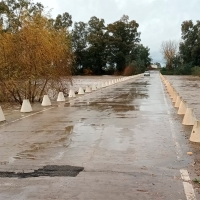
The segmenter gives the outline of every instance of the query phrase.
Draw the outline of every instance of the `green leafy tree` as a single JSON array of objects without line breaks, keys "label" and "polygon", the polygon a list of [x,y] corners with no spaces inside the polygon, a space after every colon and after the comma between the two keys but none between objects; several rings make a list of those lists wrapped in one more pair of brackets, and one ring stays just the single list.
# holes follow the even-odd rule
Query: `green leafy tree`
[{"label": "green leafy tree", "polygon": [[[167,62],[167,66],[168,68],[171,72],[168,73],[172,74],[171,73],[178,75],[185,75],[193,73],[195,74],[194,70],[198,69],[193,67],[196,66],[200,66],[200,21],[197,21],[195,25],[192,21],[193,20],[187,20],[189,21],[184,21],[181,26],[182,36],[182,40],[179,44],[179,52],[173,53],[172,52],[170,62]],[[167,72],[166,68],[165,73]]]},{"label": "green leafy tree", "polygon": [[140,34],[137,30],[139,26],[140,25],[133,20],[131,21],[130,22],[128,16],[123,15],[122,19],[111,24],[108,24],[107,29],[108,36],[109,38],[107,48],[109,53],[109,61],[111,66],[116,66],[117,71],[122,72],[127,64],[131,62],[132,60],[136,59],[135,54],[135,52],[137,44],[139,44],[140,40]]},{"label": "green leafy tree", "polygon": [[192,68],[192,75],[199,76],[200,76],[200,67],[196,66]]},{"label": "green leafy tree", "polygon": [[106,58],[107,56],[105,51],[107,43],[106,35],[105,30],[104,20],[96,17],[91,17],[91,18],[88,23],[88,34],[87,38],[88,44],[86,59],[87,59],[87,65],[93,72],[95,74],[99,75],[103,73],[103,68],[106,64]]},{"label": "green leafy tree", "polygon": [[187,21],[184,21],[181,26],[182,34],[182,41],[180,44],[179,49],[181,57],[182,58],[184,63],[191,63],[192,66],[200,66],[200,21],[197,21],[195,25],[191,20]]},{"label": "green leafy tree", "polygon": [[87,23],[81,22],[76,22],[72,31],[72,41],[73,49],[75,57],[75,63],[74,61],[75,67],[75,73],[78,74],[83,74],[83,71],[86,67],[87,69],[86,53],[87,55],[87,43],[88,27]]},{"label": "green leafy tree", "polygon": [[57,16],[54,22],[54,25],[55,29],[66,28],[68,28],[72,26],[72,17],[73,16],[69,15],[70,14],[66,12],[61,15],[60,13],[58,16]]},{"label": "green leafy tree", "polygon": [[3,26],[3,30],[6,31],[15,32],[21,29],[23,21],[21,16],[26,16],[28,19],[28,17],[37,13],[42,13],[44,9],[44,6],[40,3],[33,3],[32,1],[28,0],[2,0],[0,3],[0,21]]},{"label": "green leafy tree", "polygon": [[140,44],[136,47],[136,51],[135,51],[137,56],[136,60],[140,60],[143,61],[144,64],[141,70],[141,72],[145,71],[147,67],[151,64],[150,51],[151,50],[147,47],[145,47],[141,44]]},{"label": "green leafy tree", "polygon": [[100,75],[106,73],[113,74],[116,70],[118,74],[122,74],[126,66],[127,66],[134,62],[138,64],[138,71],[143,71],[149,65],[151,60],[149,51],[149,47],[144,47],[140,42],[140,34],[137,30],[139,25],[134,20],[130,21],[128,16],[124,15],[120,20],[106,26],[104,20],[96,17],[92,17],[87,24],[82,22],[75,23],[72,31],[73,45],[73,49],[75,53],[76,59],[75,66],[76,64],[76,73],[83,74],[83,72],[88,72],[85,74],[93,74]]}]

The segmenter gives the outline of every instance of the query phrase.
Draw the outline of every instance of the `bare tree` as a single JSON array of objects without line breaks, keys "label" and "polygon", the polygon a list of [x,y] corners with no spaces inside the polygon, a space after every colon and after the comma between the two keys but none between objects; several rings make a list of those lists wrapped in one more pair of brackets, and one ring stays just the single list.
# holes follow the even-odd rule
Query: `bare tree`
[{"label": "bare tree", "polygon": [[161,49],[161,53],[163,54],[164,58],[166,61],[166,67],[170,69],[173,69],[173,60],[177,52],[177,46],[176,42],[170,40],[162,42]]}]

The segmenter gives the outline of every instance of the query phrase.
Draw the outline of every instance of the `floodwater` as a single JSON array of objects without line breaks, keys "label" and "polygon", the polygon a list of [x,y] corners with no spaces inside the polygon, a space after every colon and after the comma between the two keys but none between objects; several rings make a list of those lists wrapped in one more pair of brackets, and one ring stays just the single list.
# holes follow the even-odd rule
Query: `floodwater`
[{"label": "floodwater", "polygon": [[[50,176],[45,170],[45,175],[36,173],[38,177],[25,176],[20,178],[6,177],[4,173],[0,179],[0,199],[5,200],[32,199],[55,199],[86,200],[90,199],[99,200],[106,199],[113,200],[146,199],[150,200],[171,199],[186,200],[180,169],[187,169],[192,179],[197,178],[192,165],[196,156],[195,153],[191,156],[187,155],[187,151],[193,151],[195,147],[190,146],[188,139],[191,127],[184,127],[181,123],[182,118],[176,114],[176,110],[173,106],[162,84],[158,72],[152,72],[150,77],[141,77],[122,82],[74,99],[67,103],[54,106],[50,109],[8,124],[0,126],[0,172],[13,172],[21,174],[34,174],[47,166],[54,166],[57,170],[60,166],[75,169],[80,169],[75,177],[62,175]],[[197,189],[196,194],[197,200],[199,196]]]},{"label": "floodwater", "polygon": [[[86,86],[90,86],[91,87],[94,85],[96,85],[111,81],[115,79],[118,79],[123,77],[121,76],[113,76],[106,75],[102,76],[73,76],[72,83],[71,85],[69,82],[68,90],[71,89],[77,92],[81,86],[85,91]],[[1,102],[0,106],[2,107],[4,114],[6,118],[7,122],[13,121],[21,117],[25,117],[30,114],[24,113],[20,113],[21,106],[17,103],[11,102]],[[51,100],[52,106],[61,106],[64,104],[56,102],[57,96],[57,92],[55,91],[49,91],[49,94],[48,94]],[[45,107],[41,107],[41,102],[35,102],[33,105],[32,103],[33,113],[39,112],[46,109]],[[66,101],[69,102],[70,98],[66,97]]]},{"label": "floodwater", "polygon": [[189,107],[194,109],[194,112],[198,120],[199,118],[200,120],[200,100],[199,102],[200,96],[200,77],[196,76],[165,76],[170,82],[174,87],[182,98],[185,100]]}]

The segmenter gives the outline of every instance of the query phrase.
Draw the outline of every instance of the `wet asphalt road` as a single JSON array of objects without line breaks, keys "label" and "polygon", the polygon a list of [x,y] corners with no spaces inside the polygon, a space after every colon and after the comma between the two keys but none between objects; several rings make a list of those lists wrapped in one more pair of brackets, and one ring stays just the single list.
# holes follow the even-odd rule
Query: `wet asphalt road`
[{"label": "wet asphalt road", "polygon": [[43,177],[19,179],[15,178],[0,178],[0,200],[46,199],[95,200],[127,200],[131,199],[146,200],[164,199],[169,200],[185,200],[186,198],[180,173],[180,169],[189,169],[194,159],[186,154],[190,147],[186,137],[189,132],[188,128],[181,125],[181,118],[176,113],[161,83],[158,73],[154,72],[150,77],[141,77],[135,80],[130,80],[73,100],[69,103],[7,125],[0,127],[0,171],[21,172],[31,172],[47,165],[67,165],[84,167],[84,171],[80,172],[77,177]]}]

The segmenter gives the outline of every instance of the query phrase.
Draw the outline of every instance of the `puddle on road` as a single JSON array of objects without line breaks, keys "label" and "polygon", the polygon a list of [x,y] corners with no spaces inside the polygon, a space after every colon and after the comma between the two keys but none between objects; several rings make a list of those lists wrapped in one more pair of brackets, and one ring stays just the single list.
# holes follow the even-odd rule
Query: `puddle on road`
[{"label": "puddle on road", "polygon": [[85,107],[90,109],[88,111],[92,110],[101,111],[107,111],[108,113],[108,115],[111,111],[118,112],[123,112],[134,111],[138,111],[140,107],[136,105],[126,104],[129,102],[125,102],[125,104],[114,103],[108,102],[104,102],[101,101],[97,102],[90,102],[89,106],[86,102],[82,102],[79,104],[75,105],[75,107]]},{"label": "puddle on road", "polygon": [[136,106],[132,105],[114,105],[116,106],[112,106],[112,110],[116,112],[123,112],[134,111],[138,111],[139,110],[139,106],[135,105]]},{"label": "puddle on road", "polygon": [[[98,111],[98,114],[112,118],[126,118],[135,117],[130,112],[128,116],[128,112],[141,110],[140,105],[133,105],[135,99],[145,99],[149,98],[148,93],[148,89],[143,87],[148,85],[148,82],[135,82],[129,84],[127,91],[122,89],[123,93],[121,94],[117,89],[113,91],[106,97],[99,99],[91,98],[91,102],[87,101],[74,101],[73,107],[83,107],[83,112],[85,108],[90,111],[94,111]],[[74,127],[72,126],[67,126],[64,131],[49,131],[45,136],[45,141],[38,143],[29,144],[25,144],[23,148],[24,150],[16,155],[14,158],[17,159],[28,159],[33,160],[39,157],[46,156],[40,153],[41,152],[48,148],[52,148],[60,146],[64,147],[68,147],[71,142],[71,138],[70,136],[73,131]],[[88,132],[92,127],[92,133],[102,129],[102,125],[100,126],[93,122],[87,126],[87,129],[82,129]],[[72,105],[64,103],[60,105],[67,107]],[[82,140],[86,139],[84,133]],[[81,121],[89,119],[81,118]],[[93,136],[92,140],[96,138],[96,136]],[[78,124],[75,124],[76,128]],[[103,112],[103,114],[100,113]],[[87,133],[86,134],[88,137]]]},{"label": "puddle on road", "polygon": [[117,112],[137,111],[140,110],[140,106],[138,105],[132,105],[134,104],[134,100],[139,99],[146,99],[149,97],[148,94],[144,93],[144,92],[142,93],[138,91],[137,93],[133,92],[128,92],[124,94],[120,94],[120,92],[117,96],[110,98],[111,97],[98,99],[98,101],[78,101],[72,106],[77,108],[81,107],[84,108],[84,107],[89,111],[93,110],[102,111],[110,110]]},{"label": "puddle on road", "polygon": [[88,124],[85,122],[86,123],[82,123],[76,124],[75,129],[76,134],[74,134],[72,139],[73,143],[71,143],[70,148],[75,149],[81,149],[81,153],[83,153],[83,156],[85,151],[88,151],[88,147],[90,147],[99,146],[97,147],[106,150],[104,151],[109,150],[126,151],[129,143],[130,143],[130,135],[133,136],[133,132],[129,129],[125,129],[111,125],[108,126],[104,124],[98,124],[100,123],[92,124]]},{"label": "puddle on road", "polygon": [[[99,99],[92,98],[88,100],[82,101],[79,100],[74,102],[73,106],[74,108],[78,108],[87,109],[87,111],[92,111],[107,112],[108,110],[108,113],[113,112],[113,111],[117,113],[122,112],[134,111],[138,111],[140,110],[140,106],[138,105],[134,105],[134,101],[140,99],[148,99],[149,97],[148,92],[148,88],[145,87],[149,85],[148,81],[139,81],[141,82],[137,82],[129,83],[127,88],[115,88],[115,91],[111,91],[107,96],[108,97],[103,97]],[[65,107],[69,107],[71,105],[67,104],[66,103]]]}]

